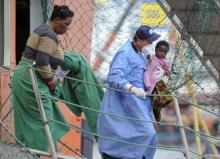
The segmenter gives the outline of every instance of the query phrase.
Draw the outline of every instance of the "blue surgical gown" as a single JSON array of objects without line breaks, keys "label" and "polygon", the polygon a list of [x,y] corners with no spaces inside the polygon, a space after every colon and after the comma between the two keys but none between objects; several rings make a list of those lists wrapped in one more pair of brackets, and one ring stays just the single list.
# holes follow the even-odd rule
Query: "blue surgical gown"
[{"label": "blue surgical gown", "polygon": [[[100,113],[98,119],[97,127],[99,135],[114,139],[115,140],[122,140],[138,144],[146,145],[146,147],[137,146],[125,143],[115,141],[100,137],[99,136],[98,142],[100,153],[105,153],[111,156],[124,159],[142,159],[143,155],[148,159],[152,159],[155,153],[155,149],[157,142],[157,136],[153,124],[150,122],[135,121],[121,118]],[[130,41],[128,41],[116,54],[112,61],[108,75],[108,83],[110,87],[123,90],[126,84],[130,83],[133,86],[146,89],[145,88],[143,80],[143,74],[146,67],[146,61],[142,54],[138,53],[134,50]],[[140,98],[133,94],[107,89],[103,98],[101,105],[101,111],[126,117],[134,118],[143,120],[147,121],[151,121],[152,112],[151,97],[146,97],[146,99]]]}]

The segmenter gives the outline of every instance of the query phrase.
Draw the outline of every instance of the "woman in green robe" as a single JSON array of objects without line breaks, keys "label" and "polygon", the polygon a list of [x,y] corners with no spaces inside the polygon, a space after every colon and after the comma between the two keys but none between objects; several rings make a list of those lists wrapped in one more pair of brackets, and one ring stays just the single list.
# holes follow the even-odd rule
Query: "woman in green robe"
[{"label": "woman in green robe", "polygon": [[[27,68],[31,67],[35,68],[39,71],[35,71],[37,84],[40,92],[46,94],[51,95],[55,95],[56,83],[55,79],[51,73],[57,69],[58,65],[62,65],[64,61],[64,56],[58,40],[57,35],[65,33],[72,21],[74,14],[66,5],[60,6],[55,5],[54,9],[51,16],[49,23],[42,25],[33,31],[33,32],[29,37],[27,41],[26,47],[22,55],[22,59],[19,63],[15,71],[12,79],[13,97],[14,114],[15,128],[15,134],[17,139],[21,142],[27,147],[44,151],[48,151],[48,143],[41,116],[32,87],[32,82]],[[45,96],[41,96],[42,103],[48,120],[48,124],[54,141],[55,142],[66,133],[68,132],[69,128],[65,126],[52,121],[51,119],[64,123],[66,123],[65,119],[62,114],[59,110],[54,100]]]}]

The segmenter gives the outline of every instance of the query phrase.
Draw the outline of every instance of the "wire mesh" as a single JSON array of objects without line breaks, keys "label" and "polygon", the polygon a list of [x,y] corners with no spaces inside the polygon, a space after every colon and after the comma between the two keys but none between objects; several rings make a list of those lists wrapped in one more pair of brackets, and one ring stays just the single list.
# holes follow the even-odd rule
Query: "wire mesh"
[{"label": "wire mesh", "polygon": [[[169,78],[165,78],[166,81],[171,90],[190,100],[191,94],[187,89],[187,84],[189,81],[193,83],[193,90],[190,91],[195,95],[198,102],[202,106],[206,107],[219,113],[220,109],[219,108],[220,100],[219,96],[220,90],[218,85],[196,55],[195,52],[196,44],[192,47],[183,39],[184,33],[178,31],[168,18],[155,0],[134,1],[124,0],[109,0],[103,1],[99,0],[93,1],[86,0],[82,1],[59,1],[53,0],[50,4],[66,4],[76,12],[83,13],[74,17],[72,26],[62,40],[62,45],[64,50],[78,51],[83,53],[87,58],[91,65],[93,67],[97,57],[102,56],[103,60],[96,71],[97,76],[101,82],[105,83],[108,70],[111,60],[116,52],[128,39],[132,39],[136,28],[141,24],[151,25],[156,33],[162,34],[160,40],[167,40],[170,44],[170,50],[167,57],[172,63],[172,74]],[[209,22],[214,15],[216,15],[218,10],[213,1],[182,1],[181,5],[188,6],[187,15],[189,18],[186,28],[199,36],[194,36],[197,43],[202,44],[199,48],[206,47],[200,52],[206,52],[213,51],[212,46],[217,47],[213,44],[205,45],[207,43],[214,40],[204,38],[206,30],[205,24]],[[154,49],[156,42],[152,46],[144,48],[151,54],[155,54]],[[130,3],[134,3],[128,12],[127,10],[130,4]],[[74,31],[74,26],[83,26]],[[216,26],[220,21],[216,21],[215,23],[209,24]],[[48,10],[43,14],[47,14],[52,10]],[[92,18],[92,25],[88,21]],[[91,43],[88,49],[84,49],[88,47],[88,43]],[[112,36],[114,34],[113,39],[109,40]],[[215,58],[218,58],[217,53]]]},{"label": "wire mesh", "polygon": [[[128,7],[134,2],[131,0],[109,0],[103,1],[97,0],[95,1],[76,1],[68,3],[66,0],[63,4],[73,4],[74,11],[78,12],[81,4],[88,4],[91,8],[78,17],[73,20],[74,25],[78,25],[79,21],[83,26],[74,31],[70,29],[68,33],[65,35],[66,39],[63,45],[63,49],[82,52],[86,56],[92,67],[96,64],[98,57],[100,61],[95,72],[101,83],[105,84],[109,66],[113,57],[116,52],[128,39],[132,40],[136,28],[141,24],[151,25],[156,33],[162,34],[160,40],[167,40],[170,44],[170,50],[167,57],[172,63],[172,75],[164,79],[172,91],[176,92],[180,96],[187,100],[185,101],[180,100],[181,111],[183,111],[184,123],[193,128],[193,120],[192,105],[186,102],[187,101],[192,102],[192,96],[194,96],[199,106],[219,114],[220,110],[219,85],[204,65],[196,54],[197,49],[204,54],[217,49],[213,42],[218,38],[210,35],[209,38],[204,36],[207,32],[207,28],[206,24],[210,23],[209,29],[219,24],[218,14],[217,13],[218,9],[213,1],[181,1],[180,6],[187,6],[188,10],[183,8],[178,11],[190,18],[185,20],[183,24],[185,32],[178,31],[155,0],[135,1],[132,7]],[[219,119],[211,115],[205,111],[201,111],[203,117],[209,125],[212,134],[219,134],[219,130],[215,129],[211,129],[216,122],[219,126]],[[159,131],[168,131],[167,136],[171,132],[175,133],[177,137],[169,137],[169,140],[163,141],[164,137],[160,137],[162,143],[172,143],[179,144],[178,138],[178,131],[173,127],[169,128],[161,126]],[[168,121],[175,121],[174,113],[171,107],[164,110],[164,116],[168,114],[168,118],[164,117],[163,120]],[[186,32],[192,36],[198,45],[199,43],[199,49],[197,45],[189,45],[184,38]],[[146,47],[147,53],[154,54],[155,43],[150,47]],[[194,135],[187,131],[189,142],[193,144],[194,140]],[[218,66],[212,59],[213,65],[209,68],[215,71]],[[87,43],[91,43],[90,48],[86,51],[81,48],[88,47]],[[85,22],[92,18],[92,25]],[[217,20],[212,23],[213,16]],[[211,56],[203,56],[207,59]],[[92,37],[88,37],[92,32]],[[66,46],[70,44],[72,48]],[[84,27],[87,28],[85,33]],[[218,57],[217,53],[214,57]],[[56,4],[56,1],[51,2]],[[200,126],[200,131],[203,131]]]}]

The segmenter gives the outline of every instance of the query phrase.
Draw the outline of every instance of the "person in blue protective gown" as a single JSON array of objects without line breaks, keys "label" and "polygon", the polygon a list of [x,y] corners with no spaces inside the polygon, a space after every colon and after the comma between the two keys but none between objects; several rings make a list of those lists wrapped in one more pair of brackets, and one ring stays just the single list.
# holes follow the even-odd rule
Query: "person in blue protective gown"
[{"label": "person in blue protective gown", "polygon": [[[150,27],[142,24],[137,30],[132,41],[128,41],[118,50],[111,63],[107,79],[109,86],[116,89],[125,90],[124,92],[110,89],[107,89],[103,98],[101,105],[101,111],[117,115],[118,116],[112,116],[108,114],[100,113],[98,119],[97,125],[99,138],[98,141],[99,150],[103,159],[153,159],[156,150],[157,140],[157,136],[152,122],[152,97],[146,96],[146,90],[143,79],[143,73],[147,66],[147,60],[142,52],[142,48],[151,44],[161,36],[155,33],[154,33]],[[118,117],[120,116],[138,119],[139,121],[135,120],[130,120]],[[131,142],[135,144],[130,144],[122,142],[121,141]],[[139,120],[150,121],[151,122],[145,122]]]}]

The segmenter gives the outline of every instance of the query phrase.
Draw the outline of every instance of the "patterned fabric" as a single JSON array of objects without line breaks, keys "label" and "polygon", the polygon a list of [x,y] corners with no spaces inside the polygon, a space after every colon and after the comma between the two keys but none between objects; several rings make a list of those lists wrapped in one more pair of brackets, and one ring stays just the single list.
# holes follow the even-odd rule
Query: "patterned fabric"
[{"label": "patterned fabric", "polygon": [[[173,99],[172,96],[154,96],[153,99],[153,112],[156,120],[159,121],[160,121],[161,116],[160,115],[160,110],[165,107],[170,103],[174,100]],[[167,86],[166,85],[162,79],[161,81],[157,82],[156,86],[155,87],[153,92],[154,94],[167,95],[171,95],[171,93]]]},{"label": "patterned fabric", "polygon": [[[171,96],[154,96],[153,99],[153,108],[157,109],[161,108],[160,109],[167,106],[168,104],[172,102],[172,100],[173,100]],[[160,80],[162,81],[157,82],[156,86],[155,87],[155,94],[166,95],[171,95],[171,92],[170,91],[164,82],[165,81]]]}]

